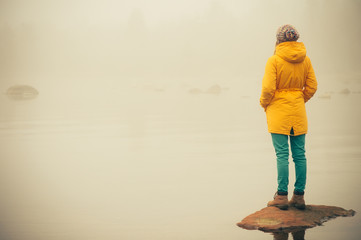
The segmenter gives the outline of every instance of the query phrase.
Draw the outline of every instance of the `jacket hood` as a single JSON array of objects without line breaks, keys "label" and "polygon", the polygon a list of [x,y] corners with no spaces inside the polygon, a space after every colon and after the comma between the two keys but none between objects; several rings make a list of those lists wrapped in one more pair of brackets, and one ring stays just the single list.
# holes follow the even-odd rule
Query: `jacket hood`
[{"label": "jacket hood", "polygon": [[306,49],[303,43],[301,42],[289,41],[291,42],[284,42],[278,45],[277,45],[275,54],[283,59],[288,62],[293,63],[298,63],[303,62],[306,56]]}]

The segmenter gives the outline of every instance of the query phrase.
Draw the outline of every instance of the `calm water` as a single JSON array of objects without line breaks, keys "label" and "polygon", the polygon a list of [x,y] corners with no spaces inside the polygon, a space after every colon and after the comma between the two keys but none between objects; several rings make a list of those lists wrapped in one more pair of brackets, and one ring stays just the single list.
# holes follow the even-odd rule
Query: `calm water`
[{"label": "calm water", "polygon": [[[248,215],[262,208],[273,196],[276,186],[276,174],[274,154],[263,111],[258,104],[258,94],[244,96],[235,90],[230,89],[218,95],[201,94],[193,96],[180,87],[162,91],[132,88],[98,93],[71,93],[43,92],[34,100],[14,101],[0,95],[0,165],[0,225],[1,239],[28,240],[138,240],[142,239],[159,240],[165,239],[206,240],[274,239],[272,235],[258,231],[249,231],[238,228],[235,224]],[[306,201],[310,203],[339,206],[359,212],[361,208],[361,129],[359,124],[361,119],[361,93],[341,94],[335,93],[329,98],[314,98],[308,103],[309,131],[307,138],[308,178]],[[317,228],[306,230],[306,239],[359,239],[361,234],[361,217],[359,213],[354,217],[334,219]],[[294,172],[290,170],[292,183]]]}]

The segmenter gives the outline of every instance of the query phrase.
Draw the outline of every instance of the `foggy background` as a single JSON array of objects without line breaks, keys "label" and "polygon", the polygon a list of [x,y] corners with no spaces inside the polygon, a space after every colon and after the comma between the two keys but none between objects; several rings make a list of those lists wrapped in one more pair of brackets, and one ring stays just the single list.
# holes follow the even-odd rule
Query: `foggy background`
[{"label": "foggy background", "polygon": [[206,85],[217,83],[221,85],[233,85],[239,91],[259,90],[259,81],[262,77],[266,60],[273,53],[277,28],[285,23],[293,24],[300,32],[300,41],[304,42],[322,86],[322,80],[329,81],[330,76],[340,82],[339,76],[359,75],[361,62],[360,56],[361,18],[359,13],[361,2],[357,0],[339,1],[335,0],[275,1],[214,1],[202,0],[168,1],[164,0],[104,1],[57,1],[35,0],[31,1],[1,0],[0,4],[0,67],[1,89],[7,89],[11,84],[20,83],[34,85],[41,91],[52,89],[71,91],[81,86],[84,91],[105,91],[119,87],[149,84],[178,86],[179,84]]},{"label": "foggy background", "polygon": [[[258,104],[266,61],[274,53],[276,29],[283,24],[291,24],[296,27],[311,59],[319,85],[315,97],[306,104],[310,129],[306,140],[308,164],[307,203],[339,206],[359,212],[361,208],[361,129],[359,125],[361,118],[361,0],[303,0],[295,1],[185,0],[181,1],[151,0],[101,1],[89,0],[0,0],[0,240],[54,240],[185,239],[190,240],[209,239],[274,239],[270,234],[239,229],[235,224],[244,217],[265,206],[275,193],[276,179],[275,157],[263,110]],[[337,219],[305,232],[307,239],[358,240],[361,233],[361,214],[351,218]],[[8,88],[17,84],[31,85],[40,92],[34,99],[15,100],[5,94]],[[219,86],[213,94],[205,94],[210,87]],[[294,181],[291,161],[290,166],[290,183]]]}]

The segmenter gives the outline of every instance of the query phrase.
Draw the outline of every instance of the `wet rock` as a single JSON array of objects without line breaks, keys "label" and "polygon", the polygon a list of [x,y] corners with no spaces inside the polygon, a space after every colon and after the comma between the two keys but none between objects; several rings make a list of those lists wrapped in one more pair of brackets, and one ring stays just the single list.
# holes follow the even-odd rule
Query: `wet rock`
[{"label": "wet rock", "polygon": [[207,89],[206,93],[211,94],[220,94],[222,90],[222,88],[218,85],[217,84],[212,86],[208,89]]},{"label": "wet rock", "polygon": [[320,225],[330,219],[340,216],[355,216],[355,210],[346,210],[342,208],[333,206],[315,205],[307,205],[306,210],[299,210],[292,207],[287,210],[281,210],[275,207],[267,207],[260,210],[248,216],[241,221],[237,225],[242,228],[252,230],[259,230],[267,232],[273,232],[286,231],[291,232],[296,230],[300,230],[314,227]]},{"label": "wet rock", "polygon": [[36,97],[39,93],[34,87],[27,85],[15,85],[11,87],[6,91],[7,96],[11,99],[17,100],[21,100],[32,99]]}]

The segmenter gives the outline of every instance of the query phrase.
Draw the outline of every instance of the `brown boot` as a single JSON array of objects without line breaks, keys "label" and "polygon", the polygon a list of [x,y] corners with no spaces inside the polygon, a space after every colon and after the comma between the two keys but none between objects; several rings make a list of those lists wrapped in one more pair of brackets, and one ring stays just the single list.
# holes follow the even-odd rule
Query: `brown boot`
[{"label": "brown boot", "polygon": [[304,210],[306,207],[304,197],[304,195],[301,195],[293,194],[292,198],[289,202],[289,205],[298,208],[296,209]]},{"label": "brown boot", "polygon": [[273,201],[269,201],[267,205],[268,207],[273,206],[277,207],[282,210],[287,210],[288,208],[288,199],[287,195],[278,195],[277,191],[274,196],[274,200]]}]

